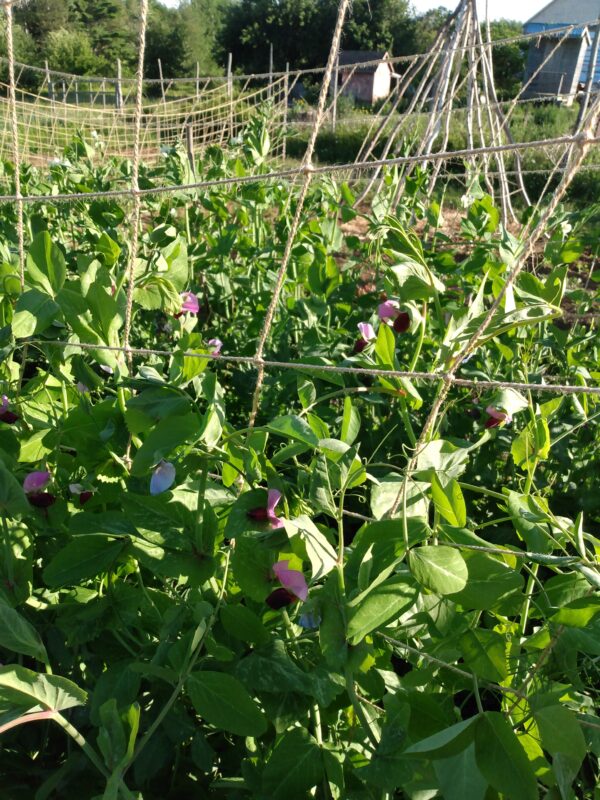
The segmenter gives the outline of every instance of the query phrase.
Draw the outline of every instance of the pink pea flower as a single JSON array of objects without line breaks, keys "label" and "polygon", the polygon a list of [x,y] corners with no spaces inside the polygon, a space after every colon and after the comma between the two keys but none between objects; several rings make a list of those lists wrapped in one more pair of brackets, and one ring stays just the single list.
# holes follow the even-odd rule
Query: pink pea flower
[{"label": "pink pea flower", "polygon": [[213,338],[208,341],[208,345],[213,348],[211,353],[214,357],[220,355],[223,344],[221,340],[217,338]]},{"label": "pink pea flower", "polygon": [[275,489],[268,490],[268,498],[266,508],[259,507],[248,511],[246,516],[255,521],[269,523],[271,528],[274,529],[283,527],[283,521],[275,513],[275,509],[281,498],[281,493]]},{"label": "pink pea flower", "polygon": [[300,570],[289,569],[289,561],[282,560],[273,565],[272,570],[284,588],[286,589],[299,600],[306,601],[308,597],[308,587],[304,575]]},{"label": "pink pea flower", "polygon": [[169,489],[174,482],[176,474],[176,470],[173,464],[162,460],[155,469],[152,475],[150,483],[150,491],[151,495],[157,495]]},{"label": "pink pea flower", "polygon": [[199,302],[198,298],[194,293],[190,292],[181,292],[182,304],[181,310],[183,314],[184,313],[198,314],[199,310]]},{"label": "pink pea flower", "polygon": [[7,424],[14,424],[20,418],[18,414],[15,413],[9,409],[9,403],[7,395],[2,395],[0,409],[0,422],[3,422]]},{"label": "pink pea flower", "polygon": [[486,413],[488,414],[488,418],[485,424],[486,429],[498,427],[504,424],[509,424],[512,420],[511,415],[501,410],[497,409],[492,406],[488,406],[486,409]]},{"label": "pink pea flower", "polygon": [[411,320],[410,315],[406,312],[400,311],[398,303],[392,300],[387,300],[378,306],[378,314],[381,320],[392,327],[398,333],[404,333],[410,328]]},{"label": "pink pea flower", "polygon": [[360,336],[356,341],[354,347],[354,352],[359,353],[363,351],[368,344],[376,338],[375,331],[370,323],[361,322],[357,325],[360,335]]}]

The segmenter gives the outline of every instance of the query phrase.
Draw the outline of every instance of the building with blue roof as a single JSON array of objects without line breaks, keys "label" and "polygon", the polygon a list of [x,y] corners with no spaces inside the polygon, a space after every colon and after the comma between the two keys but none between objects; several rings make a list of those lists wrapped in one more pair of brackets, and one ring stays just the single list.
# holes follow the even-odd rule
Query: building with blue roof
[{"label": "building with blue roof", "polygon": [[[598,29],[598,20],[600,16],[600,0],[553,0],[527,22],[524,26],[524,33],[540,35],[530,42],[524,82],[534,78],[524,92],[524,97],[557,100],[569,105],[573,102],[581,85],[586,83],[588,78],[594,38]],[[594,83],[600,83],[600,58],[595,70]],[[564,29],[569,26],[576,26],[565,35]]]}]

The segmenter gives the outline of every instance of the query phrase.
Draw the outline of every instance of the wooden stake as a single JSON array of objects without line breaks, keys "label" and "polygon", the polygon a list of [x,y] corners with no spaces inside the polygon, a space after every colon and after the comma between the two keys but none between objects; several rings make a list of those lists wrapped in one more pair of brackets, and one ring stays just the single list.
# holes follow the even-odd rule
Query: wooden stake
[{"label": "wooden stake", "polygon": [[117,110],[122,111],[123,106],[122,83],[122,75],[121,60],[117,58],[117,77],[115,87],[115,106]]},{"label": "wooden stake", "polygon": [[162,99],[163,104],[166,103],[166,98],[164,84],[163,74],[162,67],[162,63],[160,58],[157,59],[160,80]]},{"label": "wooden stake", "polygon": [[190,166],[192,173],[195,173],[194,151],[193,132],[193,128],[192,124],[188,123],[185,128],[186,138],[186,145],[188,158]]},{"label": "wooden stake", "polygon": [[336,129],[337,117],[337,103],[338,93],[339,71],[339,55],[337,56],[333,79],[333,93],[332,116],[332,130],[334,133]]},{"label": "wooden stake", "polygon": [[284,108],[283,131],[283,141],[282,156],[284,160],[286,158],[287,142],[288,111],[289,97],[289,62],[286,62],[284,82]]},{"label": "wooden stake", "polygon": [[200,93],[200,68],[198,60],[196,63],[196,99],[199,99]]},{"label": "wooden stake", "polygon": [[271,99],[272,97],[272,93],[273,73],[274,69],[273,68],[273,45],[271,41],[269,48],[269,79],[268,94],[268,98]]}]

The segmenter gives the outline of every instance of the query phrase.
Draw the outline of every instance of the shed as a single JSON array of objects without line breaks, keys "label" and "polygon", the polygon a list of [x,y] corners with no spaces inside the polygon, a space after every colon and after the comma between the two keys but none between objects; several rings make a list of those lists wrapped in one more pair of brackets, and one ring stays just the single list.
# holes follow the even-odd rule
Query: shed
[{"label": "shed", "polygon": [[361,51],[348,50],[340,52],[338,64],[338,85],[342,94],[352,96],[357,100],[365,103],[372,104],[378,100],[386,98],[390,93],[393,68],[389,60],[389,53],[385,51]]},{"label": "shed", "polygon": [[[525,74],[525,82],[543,65],[525,92],[524,97],[541,97],[556,98],[570,105],[575,98],[579,84],[587,82],[593,41],[598,27],[594,24],[600,13],[600,3],[596,0],[553,0],[524,24],[524,33],[540,35],[530,43]],[[544,62],[556,46],[558,39],[563,37],[564,33],[556,30],[571,25],[576,26],[564,40],[545,64]],[[594,77],[594,82],[600,81],[600,63]]]}]

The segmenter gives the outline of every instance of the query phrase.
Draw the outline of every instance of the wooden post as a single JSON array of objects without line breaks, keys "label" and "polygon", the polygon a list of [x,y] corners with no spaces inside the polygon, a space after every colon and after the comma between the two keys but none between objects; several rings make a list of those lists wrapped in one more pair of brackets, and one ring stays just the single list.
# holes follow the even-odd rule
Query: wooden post
[{"label": "wooden post", "polygon": [[188,123],[185,128],[186,140],[186,147],[187,151],[188,159],[192,173],[195,173],[194,151],[193,134],[193,125],[190,123]]},{"label": "wooden post", "polygon": [[227,92],[229,104],[229,118],[230,138],[233,138],[234,134],[233,125],[234,125],[233,104],[233,91],[232,68],[232,52],[228,53],[227,78]]},{"label": "wooden post", "polygon": [[161,59],[157,58],[160,80],[162,100],[164,104],[166,100],[163,75]]},{"label": "wooden post", "polygon": [[198,60],[196,63],[196,99],[199,99],[200,93],[200,68]]},{"label": "wooden post", "polygon": [[598,60],[598,56],[600,44],[600,16],[594,29],[595,31],[593,46],[589,64],[589,70],[583,97],[580,104],[580,108],[576,124],[576,129],[578,131],[583,121],[589,105],[591,93],[593,87]]},{"label": "wooden post", "polygon": [[79,86],[78,81],[74,81],[75,95],[75,102],[76,106],[79,106]]},{"label": "wooden post", "polygon": [[102,99],[102,103],[104,110],[106,107],[106,83],[105,79],[103,79],[101,85]]},{"label": "wooden post", "polygon": [[54,103],[54,95],[53,86],[51,78],[51,73],[50,73],[48,60],[45,60],[45,69],[47,86],[48,96],[51,102]]},{"label": "wooden post", "polygon": [[116,109],[122,111],[123,104],[122,85],[122,75],[121,60],[117,58],[117,77],[115,87],[115,105]]},{"label": "wooden post", "polygon": [[66,104],[67,96],[66,84],[64,80],[62,82],[62,102]]},{"label": "wooden post", "polygon": [[272,97],[272,93],[273,73],[274,69],[273,68],[273,45],[271,41],[269,48],[269,77],[268,94],[268,98],[271,99]]},{"label": "wooden post", "polygon": [[289,99],[289,62],[286,62],[284,82],[284,108],[283,131],[283,139],[282,156],[285,161],[286,157],[287,141],[288,109]]},{"label": "wooden post", "polygon": [[337,102],[338,92],[339,70],[339,55],[337,55],[334,73],[333,88],[332,120],[332,130],[335,134],[336,127],[337,117]]}]

